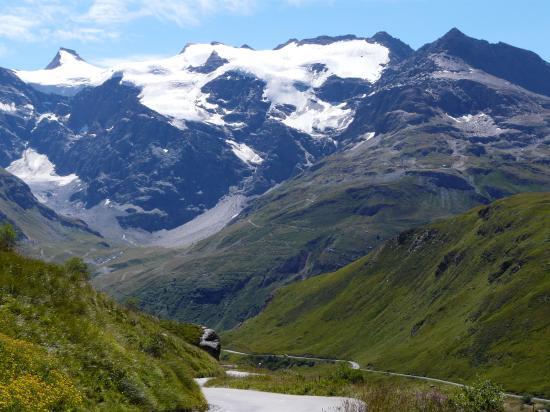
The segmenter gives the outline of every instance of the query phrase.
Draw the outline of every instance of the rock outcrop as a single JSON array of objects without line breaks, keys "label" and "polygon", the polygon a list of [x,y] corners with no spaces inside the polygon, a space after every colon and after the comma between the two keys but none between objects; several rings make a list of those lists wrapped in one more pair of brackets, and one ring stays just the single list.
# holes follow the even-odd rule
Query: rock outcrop
[{"label": "rock outcrop", "polygon": [[221,342],[220,338],[214,330],[203,327],[203,334],[200,340],[199,346],[215,358],[219,360],[221,351]]}]

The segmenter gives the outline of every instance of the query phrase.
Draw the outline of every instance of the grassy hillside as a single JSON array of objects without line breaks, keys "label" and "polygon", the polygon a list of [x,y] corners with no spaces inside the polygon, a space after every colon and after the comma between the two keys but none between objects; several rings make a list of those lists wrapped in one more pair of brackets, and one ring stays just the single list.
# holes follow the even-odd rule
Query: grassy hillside
[{"label": "grassy hillside", "polygon": [[476,374],[487,375],[510,391],[529,392],[550,396],[550,250],[550,194],[533,193],[514,196],[431,225],[401,233],[367,256],[333,273],[317,277],[280,289],[263,312],[226,336],[226,341],[235,348],[263,353],[314,354],[324,356],[353,359],[378,369],[415,373],[461,381],[471,381]]},{"label": "grassy hillside", "polygon": [[[269,297],[277,288],[292,282],[339,269],[366,254],[385,240],[404,230],[457,214],[504,196],[522,192],[550,190],[549,165],[536,159],[548,152],[548,145],[525,146],[516,158],[505,157],[503,148],[479,157],[464,150],[467,140],[455,136],[456,132],[438,132],[434,122],[418,126],[409,126],[396,133],[378,136],[356,148],[352,145],[341,152],[322,160],[303,173],[255,200],[234,222],[219,233],[201,242],[191,249],[140,260],[128,254],[110,263],[112,272],[94,279],[95,285],[117,297],[140,296],[142,308],[153,313],[178,319],[204,323],[220,329],[228,329],[259,312]],[[511,144],[503,136],[496,144]]]},{"label": "grassy hillside", "polygon": [[133,411],[142,410],[169,411],[202,410],[207,405],[192,377],[218,374],[217,362],[196,346],[202,332],[198,326],[162,321],[121,307],[105,296],[94,291],[85,279],[87,275],[85,268],[79,261],[73,260],[62,266],[29,259],[8,251],[0,251],[0,410],[27,410],[38,411],[61,410]]}]

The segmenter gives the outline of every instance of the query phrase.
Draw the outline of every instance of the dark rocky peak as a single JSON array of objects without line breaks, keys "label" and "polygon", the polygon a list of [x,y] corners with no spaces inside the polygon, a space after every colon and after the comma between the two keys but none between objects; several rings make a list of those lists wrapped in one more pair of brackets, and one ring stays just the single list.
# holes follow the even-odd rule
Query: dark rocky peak
[{"label": "dark rocky peak", "polygon": [[190,42],[188,43],[186,43],[184,47],[182,49],[179,54],[184,54],[187,49],[191,46],[195,45],[197,43]]},{"label": "dark rocky peak", "polygon": [[75,59],[79,61],[84,61],[75,50],[65,48],[61,47],[51,62],[46,66],[46,70],[51,70],[61,66],[62,64],[62,55],[65,53],[70,55]]},{"label": "dark rocky peak", "polygon": [[480,69],[490,74],[518,85],[526,89],[543,95],[550,96],[550,64],[533,52],[500,42],[495,44],[469,37],[454,27],[441,38],[420,48],[417,53],[421,57],[436,53],[442,53],[462,59],[466,63],[475,68]]},{"label": "dark rocky peak", "polygon": [[243,49],[255,50],[255,49],[247,44],[244,44],[239,47]]},{"label": "dark rocky peak", "polygon": [[380,31],[368,40],[373,41],[386,47],[390,50],[390,57],[394,62],[398,62],[407,58],[411,56],[415,51],[410,46],[399,39],[392,36],[386,32]]},{"label": "dark rocky peak", "polygon": [[419,52],[438,53],[443,52],[460,57],[465,54],[465,51],[475,46],[479,47],[481,42],[489,46],[489,43],[485,41],[472,38],[466,35],[457,28],[453,28],[440,38],[433,42],[425,45],[419,49]]},{"label": "dark rocky peak", "polygon": [[299,40],[295,38],[292,38],[287,41],[281,44],[280,44],[273,49],[275,50],[279,50],[285,47],[290,44],[294,43],[298,43],[299,41]]},{"label": "dark rocky peak", "polygon": [[190,70],[196,72],[205,74],[210,73],[214,71],[225,64],[229,63],[229,61],[223,58],[215,51],[213,51],[205,63],[201,66],[191,68]]}]

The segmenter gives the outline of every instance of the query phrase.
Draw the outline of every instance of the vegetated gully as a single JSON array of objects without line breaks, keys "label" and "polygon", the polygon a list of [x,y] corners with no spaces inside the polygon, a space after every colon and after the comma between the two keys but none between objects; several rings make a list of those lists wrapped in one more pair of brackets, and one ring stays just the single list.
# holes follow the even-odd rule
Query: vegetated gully
[{"label": "vegetated gully", "polygon": [[[271,356],[281,358],[286,358],[308,360],[327,361],[343,363],[347,363],[350,364],[351,368],[371,373],[383,374],[393,376],[409,378],[450,385],[458,387],[466,387],[467,385],[441,379],[416,375],[393,372],[383,371],[371,369],[361,368],[358,362],[348,360],[334,359],[316,357],[273,354],[256,354],[248,353],[226,349],[222,349],[222,352],[245,356]],[[538,402],[550,402],[550,399],[534,397],[531,400]],[[511,398],[519,399],[523,396],[509,393],[505,393],[504,395]]]}]

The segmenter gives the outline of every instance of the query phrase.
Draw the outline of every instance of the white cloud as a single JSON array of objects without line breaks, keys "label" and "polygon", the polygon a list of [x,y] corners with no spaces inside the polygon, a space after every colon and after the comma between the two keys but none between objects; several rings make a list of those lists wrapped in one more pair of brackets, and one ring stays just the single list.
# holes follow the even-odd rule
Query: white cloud
[{"label": "white cloud", "polygon": [[85,0],[0,0],[0,38],[22,41],[33,42],[59,40],[77,40],[85,42],[108,40],[120,36],[122,24],[145,18],[152,18],[177,25],[181,27],[198,25],[210,16],[223,13],[240,14],[251,14],[261,6],[277,4],[294,7],[309,4],[330,2],[335,0]]},{"label": "white cloud", "polygon": [[46,32],[47,37],[54,38],[60,40],[78,40],[84,42],[88,42],[97,41],[105,39],[114,39],[118,37],[119,33],[115,32],[111,32],[98,28],[74,28],[67,30],[63,30],[63,29]]},{"label": "white cloud", "polygon": [[78,15],[78,0],[19,0],[21,1],[9,1],[0,5],[0,38],[18,41],[35,42],[53,40],[65,40],[76,39],[82,41],[95,41],[107,38],[112,38],[112,34],[104,28],[82,25],[74,20],[74,16]]},{"label": "white cloud", "polygon": [[147,17],[153,17],[163,21],[169,21],[181,26],[194,25],[199,24],[202,19],[208,15],[225,12],[236,13],[250,13],[258,6],[259,0],[157,0],[153,1],[147,0],[94,0],[90,8],[79,19],[83,21],[90,22],[101,25],[108,25],[114,23],[121,23]]},{"label": "white cloud", "polygon": [[87,11],[87,12],[77,18],[78,20],[92,22],[98,24],[110,24],[124,22],[140,17],[140,13],[133,9],[137,2],[133,0],[94,0],[91,6]]},{"label": "white cloud", "polygon": [[10,14],[0,15],[0,37],[16,40],[18,39],[23,40],[32,40],[34,37],[33,30],[37,25],[38,23],[27,16],[21,16]]}]

